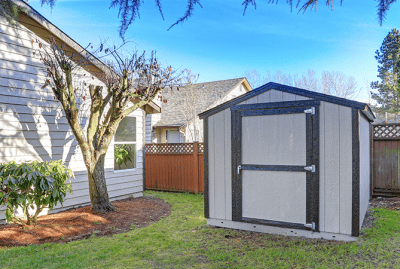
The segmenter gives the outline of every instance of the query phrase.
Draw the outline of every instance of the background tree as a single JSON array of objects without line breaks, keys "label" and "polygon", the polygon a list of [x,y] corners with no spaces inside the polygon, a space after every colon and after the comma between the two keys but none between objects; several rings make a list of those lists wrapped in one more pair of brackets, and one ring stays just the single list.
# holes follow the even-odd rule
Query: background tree
[{"label": "background tree", "polygon": [[344,73],[332,71],[333,72],[324,71],[319,80],[316,76],[316,72],[312,70],[308,70],[306,74],[298,75],[284,74],[282,71],[278,70],[273,75],[267,70],[266,74],[262,75],[255,70],[244,72],[247,79],[253,88],[258,87],[270,81],[291,86],[302,88],[312,91],[319,92],[336,96],[349,99],[353,99],[357,97],[359,93],[363,90],[363,87],[358,88],[357,84],[354,77],[345,75]]},{"label": "background tree", "polygon": [[371,88],[377,90],[377,92],[371,92],[371,96],[376,102],[375,110],[378,112],[400,112],[400,102],[399,98],[400,88],[400,35],[398,30],[392,29],[384,39],[380,49],[376,51],[375,59],[378,61],[378,76],[382,81],[376,81],[371,83]]},{"label": "background tree", "polygon": [[[82,53],[76,54],[67,53],[65,45],[58,45],[52,38],[49,48],[45,48],[45,52],[40,54],[44,64],[47,77],[44,87],[50,85],[56,99],[60,102],[70,126],[79,144],[88,173],[89,189],[92,209],[96,211],[108,211],[115,210],[108,197],[104,168],[106,152],[115,134],[121,120],[134,111],[146,105],[161,91],[167,87],[171,88],[177,85],[177,80],[171,67],[162,68],[158,62],[153,51],[148,59],[144,54],[133,53],[130,58],[125,59],[116,51],[105,50],[115,60],[109,66],[102,79],[106,87],[87,85],[80,89],[78,85],[74,85],[74,72],[90,60],[91,54],[82,60]],[[86,112],[88,116],[87,131],[83,129],[79,114],[83,111],[85,105],[89,107]]]},{"label": "background tree", "polygon": [[359,92],[357,88],[357,84],[353,76],[347,76],[341,72],[334,72],[323,71],[322,75],[321,84],[321,89],[320,91],[326,94],[332,95],[345,98],[349,98],[351,99],[357,96]]},{"label": "background tree", "polygon": [[201,89],[196,89],[193,84],[196,84],[200,74],[193,74],[190,70],[186,69],[182,77],[183,79],[184,87],[181,87],[179,93],[182,97],[177,99],[178,101],[175,102],[175,106],[179,108],[180,112],[184,116],[185,123],[183,127],[180,131],[185,135],[187,141],[200,141],[200,135],[198,131],[199,129],[198,127],[201,123],[197,115],[200,113],[198,106],[201,96]]},{"label": "background tree", "polygon": [[[135,19],[140,17],[140,7],[144,0],[111,0],[110,8],[118,8],[119,12],[118,15],[120,18],[120,25],[119,32],[121,37],[123,38],[130,25],[135,21]],[[202,7],[200,0],[187,0],[187,6],[183,15],[177,19],[178,20],[167,29],[169,30],[174,26],[185,21],[192,16],[196,6]],[[7,18],[17,19],[18,12],[16,12],[13,0],[0,0],[0,15],[5,14]],[[392,4],[398,0],[378,0],[377,10],[378,20],[381,26],[386,16],[386,14]],[[316,11],[319,0],[303,0],[305,1],[298,0],[294,8],[298,8],[298,13],[304,12],[308,9]],[[243,0],[242,4],[244,8],[243,16],[249,6],[257,7],[256,0]],[[161,0],[154,0],[162,18],[164,19],[162,8]],[[41,0],[42,5],[48,4],[53,8],[57,0]],[[326,0],[324,4],[333,10],[333,0]],[[292,12],[293,6],[293,0],[286,0]],[[268,3],[278,3],[278,0],[268,0]],[[342,5],[343,0],[341,0],[339,5]]]}]

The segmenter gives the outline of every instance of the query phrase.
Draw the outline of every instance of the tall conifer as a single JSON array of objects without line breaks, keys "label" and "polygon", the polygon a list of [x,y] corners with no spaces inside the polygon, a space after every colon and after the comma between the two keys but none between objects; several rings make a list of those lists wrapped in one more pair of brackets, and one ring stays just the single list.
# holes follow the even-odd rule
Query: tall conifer
[{"label": "tall conifer", "polygon": [[400,92],[400,35],[398,29],[392,29],[385,38],[380,49],[376,51],[376,55],[375,57],[378,62],[378,76],[382,81],[376,81],[371,83],[371,88],[377,90],[377,92],[371,92],[371,97],[377,102],[376,111],[381,112],[400,112],[400,100],[399,96]]}]

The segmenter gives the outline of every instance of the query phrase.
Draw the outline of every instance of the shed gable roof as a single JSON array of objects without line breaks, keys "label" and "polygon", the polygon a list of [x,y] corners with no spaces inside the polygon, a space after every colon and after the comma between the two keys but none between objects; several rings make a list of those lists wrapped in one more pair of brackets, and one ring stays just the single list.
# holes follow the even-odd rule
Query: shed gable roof
[{"label": "shed gable roof", "polygon": [[[237,78],[233,79],[201,83],[189,85],[198,94],[196,102],[196,114],[200,113],[211,107],[217,101],[224,97],[241,83],[248,84],[246,78]],[[188,90],[188,86],[179,87],[179,91],[175,90],[164,94],[164,96],[168,102],[162,104],[161,115],[161,120],[155,124],[155,127],[181,126],[187,123],[185,117],[178,106],[183,102],[185,102],[186,94]],[[246,89],[251,91],[251,88]]]},{"label": "shed gable roof", "polygon": [[284,92],[302,96],[311,98],[317,100],[328,102],[340,105],[355,108],[361,110],[366,117],[372,122],[375,118],[375,117],[371,109],[368,104],[343,98],[338,97],[316,92],[306,90],[294,87],[276,83],[271,82],[257,88],[252,91],[222,104],[216,107],[203,112],[199,114],[200,118],[205,118],[210,116],[232,106],[242,102],[253,97],[263,93],[269,90],[276,90]]}]

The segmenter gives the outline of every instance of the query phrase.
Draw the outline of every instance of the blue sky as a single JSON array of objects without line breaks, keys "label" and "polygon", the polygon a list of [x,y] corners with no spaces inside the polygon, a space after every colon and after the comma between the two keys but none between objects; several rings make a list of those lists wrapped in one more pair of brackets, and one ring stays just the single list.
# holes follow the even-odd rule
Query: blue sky
[{"label": "blue sky", "polygon": [[[257,10],[250,6],[243,17],[242,0],[233,1],[221,0],[201,0],[203,8],[197,7],[189,20],[180,25],[174,26],[170,31],[166,30],[185,12],[186,0],[162,1],[165,19],[163,21],[153,0],[147,0],[141,6],[139,19],[132,23],[125,36],[134,41],[125,48],[150,51],[155,49],[161,62],[180,69],[187,68],[200,75],[199,82],[203,82],[241,77],[249,70],[254,69],[262,74],[269,70],[272,74],[278,69],[284,73],[299,74],[306,73],[308,69],[314,69],[319,77],[322,71],[339,71],[355,77],[359,86],[364,86],[364,82],[377,80],[377,63],[374,57],[384,38],[392,28],[400,28],[400,3],[394,4],[389,11],[382,27],[378,25],[376,12],[376,1],[368,0],[349,1],[343,0],[343,7],[337,0],[332,11],[321,2],[317,11],[308,11],[304,14],[297,14],[297,10],[291,11],[285,0],[277,4],[267,4],[267,0],[257,0]],[[121,43],[118,32],[119,23],[118,10],[109,8],[110,0],[58,0],[52,12],[49,6],[40,7],[39,0],[31,0],[27,2],[49,20],[83,46],[89,43],[99,43],[100,39],[108,39],[108,44]],[[366,90],[356,98],[362,101],[368,100],[368,94]]]}]

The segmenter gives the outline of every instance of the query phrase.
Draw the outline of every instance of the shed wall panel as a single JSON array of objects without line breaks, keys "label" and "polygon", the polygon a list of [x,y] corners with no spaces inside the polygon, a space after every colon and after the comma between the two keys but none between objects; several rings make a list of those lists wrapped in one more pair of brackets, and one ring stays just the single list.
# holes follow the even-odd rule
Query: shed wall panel
[{"label": "shed wall panel", "polygon": [[232,150],[231,143],[231,111],[227,109],[223,111],[225,119],[225,128],[224,132],[225,140],[225,151],[224,155],[225,165],[224,170],[225,168],[224,176],[225,174],[225,192],[226,206],[226,210],[225,214],[226,216],[226,220],[232,220],[232,164],[232,159],[231,155],[232,153],[231,148]]},{"label": "shed wall panel", "polygon": [[243,172],[243,217],[267,220],[271,220],[305,224],[306,222],[306,172],[300,172],[264,171],[249,171],[245,170]]},{"label": "shed wall panel", "polygon": [[288,101],[307,100],[311,99],[310,98],[288,93],[283,92],[275,90],[269,90],[265,92],[260,94],[240,103],[241,104],[245,104],[264,103],[273,102]]},{"label": "shed wall panel", "polygon": [[360,115],[360,148],[360,224],[360,229],[361,227],[368,207],[370,195],[370,124],[366,118],[362,115]]},{"label": "shed wall panel", "polygon": [[321,102],[320,111],[320,231],[335,233],[351,234],[351,225],[352,195],[351,191],[352,187],[352,151],[351,112],[351,108],[346,107],[326,102]]},{"label": "shed wall panel", "polygon": [[216,207],[215,200],[215,183],[216,179],[215,174],[215,169],[221,169],[221,167],[216,168],[215,163],[215,144],[219,142],[217,136],[216,138],[214,134],[215,132],[215,128],[214,121],[215,117],[214,115],[210,117],[209,116],[208,122],[209,126],[208,131],[208,154],[209,166],[208,164],[209,170],[209,217],[214,219],[215,215],[215,205]]},{"label": "shed wall panel", "polygon": [[339,227],[340,200],[339,202],[340,192],[339,183],[340,178],[339,171],[340,165],[339,161],[340,155],[340,151],[338,146],[340,142],[340,135],[339,131],[340,126],[339,121],[339,106],[331,103],[325,103],[324,115],[325,123],[324,145],[325,149],[325,154],[320,158],[325,158],[324,162],[325,168],[324,174],[325,188],[324,196],[325,212],[325,231],[336,233],[339,233]]},{"label": "shed wall panel", "polygon": [[214,121],[214,137],[215,141],[214,145],[215,157],[214,175],[215,177],[214,186],[215,218],[225,219],[226,203],[225,194],[226,196],[225,181],[225,162],[224,158],[225,150],[225,144],[224,140],[225,136],[224,131],[225,133],[225,116],[223,112],[215,114]]},{"label": "shed wall panel", "polygon": [[352,212],[352,162],[350,161],[352,157],[352,131],[351,112],[351,108],[342,106],[339,106],[340,142],[339,146],[340,162],[340,166],[339,170],[340,174],[339,186],[340,212],[340,234],[351,234]]},{"label": "shed wall panel", "polygon": [[283,92],[282,95],[282,101],[295,101],[296,99],[296,95],[288,93]]}]

